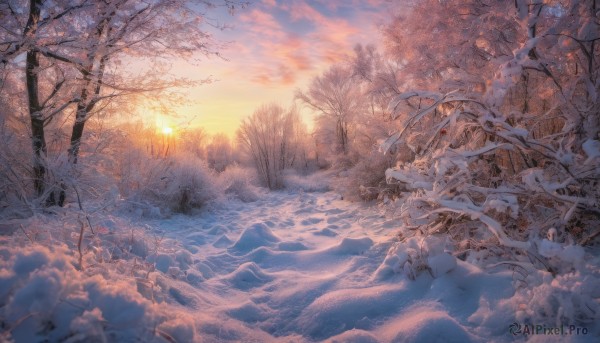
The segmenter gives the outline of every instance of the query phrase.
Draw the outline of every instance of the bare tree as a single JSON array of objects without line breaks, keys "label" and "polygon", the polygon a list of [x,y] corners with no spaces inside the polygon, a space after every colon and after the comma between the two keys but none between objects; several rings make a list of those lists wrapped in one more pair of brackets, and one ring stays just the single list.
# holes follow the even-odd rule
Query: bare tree
[{"label": "bare tree", "polygon": [[307,155],[302,149],[301,137],[306,136],[306,130],[295,108],[286,111],[283,107],[275,104],[261,106],[248,118],[243,121],[237,133],[239,143],[250,156],[254,163],[260,177],[269,189],[277,189],[283,186],[282,173],[284,169],[293,167],[299,161],[298,156]]},{"label": "bare tree", "polygon": [[221,133],[215,135],[211,138],[210,142],[206,147],[206,159],[208,166],[218,172],[225,171],[226,167],[234,162],[234,150],[230,141],[226,134]]},{"label": "bare tree", "polygon": [[317,121],[318,125],[322,129],[320,141],[324,141],[324,137],[331,136],[336,137],[333,142],[335,152],[345,155],[350,151],[350,137],[352,134],[353,119],[364,111],[364,104],[362,95],[357,82],[353,79],[351,70],[340,65],[334,65],[321,76],[317,76],[311,83],[307,92],[296,91],[296,98],[300,100],[310,108],[318,113]]}]

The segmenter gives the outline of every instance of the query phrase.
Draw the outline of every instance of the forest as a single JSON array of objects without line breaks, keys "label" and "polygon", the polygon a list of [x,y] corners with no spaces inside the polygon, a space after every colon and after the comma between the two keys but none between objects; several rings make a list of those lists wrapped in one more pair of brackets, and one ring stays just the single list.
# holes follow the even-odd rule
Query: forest
[{"label": "forest", "polygon": [[[1,0],[0,5],[0,342],[499,342],[530,341],[595,342],[600,340],[600,5],[597,0],[357,0],[342,4],[324,1],[149,0]],[[245,54],[258,46],[271,56],[280,81],[257,76],[253,87],[266,94],[255,108],[244,107],[235,128],[212,132],[177,111],[191,95],[218,86],[220,78],[243,79],[246,73],[221,75],[205,67],[215,60],[256,71],[259,64]],[[300,46],[321,45],[334,50],[337,37],[347,37],[345,51],[309,68]],[[227,21],[243,25],[265,41],[224,42],[220,35],[236,28]],[[346,24],[362,15],[378,29],[373,41],[352,41],[366,26]],[[289,102],[268,95],[269,87],[289,89]],[[293,46],[268,50],[278,38]],[[177,63],[204,73],[176,72]],[[275,33],[290,26],[297,30],[281,38]]]}]

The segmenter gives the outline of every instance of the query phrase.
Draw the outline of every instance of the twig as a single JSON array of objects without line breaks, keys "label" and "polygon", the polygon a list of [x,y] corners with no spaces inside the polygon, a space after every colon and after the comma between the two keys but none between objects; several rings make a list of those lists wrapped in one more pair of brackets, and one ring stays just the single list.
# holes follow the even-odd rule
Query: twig
[{"label": "twig", "polygon": [[79,208],[84,214],[86,218],[88,224],[90,228],[92,234],[95,235],[89,216],[85,210],[84,210],[80,196],[77,188],[76,185],[73,185],[73,189],[74,189],[76,194]]},{"label": "twig", "polygon": [[20,226],[20,228],[28,239],[32,242],[30,243],[36,243],[33,240],[25,230],[22,224],[18,225]]},{"label": "twig", "polygon": [[83,261],[83,255],[81,247],[82,243],[85,225],[84,224],[81,220],[78,220],[81,226],[80,231],[78,242],[78,246],[77,244],[79,255],[79,263],[81,270],[84,270]]},{"label": "twig", "polygon": [[583,246],[588,244],[596,237],[600,235],[600,229],[598,229],[598,230],[582,240],[580,244],[581,245]]}]

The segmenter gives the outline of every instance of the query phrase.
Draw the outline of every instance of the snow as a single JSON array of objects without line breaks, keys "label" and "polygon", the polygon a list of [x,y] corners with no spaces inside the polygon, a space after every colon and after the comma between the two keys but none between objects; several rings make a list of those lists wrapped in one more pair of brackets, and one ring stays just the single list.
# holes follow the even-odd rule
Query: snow
[{"label": "snow", "polygon": [[268,227],[262,223],[258,223],[251,226],[243,231],[239,238],[230,249],[238,252],[247,252],[261,246],[269,246],[276,242],[280,242],[280,239],[274,235]]},{"label": "snow", "polygon": [[588,160],[585,162],[587,163],[592,160],[600,157],[600,141],[588,139],[582,144],[582,148],[587,156],[588,156]]},{"label": "snow", "polygon": [[[515,322],[554,325],[558,322],[587,327],[588,336],[569,337],[576,341],[595,341],[600,333],[600,327],[593,320],[600,313],[598,259],[588,258],[583,248],[546,239],[537,242],[537,251],[564,272],[555,278],[549,272],[533,269],[521,277],[530,287],[522,289],[514,270],[499,263],[497,267],[484,269],[477,258],[458,259],[452,240],[443,235],[422,236],[408,230],[374,206],[347,202],[334,192],[309,192],[298,190],[264,193],[254,203],[231,199],[222,206],[191,215],[177,215],[166,218],[141,218],[118,211],[101,215],[94,222],[100,224],[95,236],[85,235],[84,271],[80,271],[73,241],[62,242],[76,218],[38,217],[19,222],[27,230],[37,229],[48,233],[34,245],[18,229],[11,236],[0,236],[0,318],[4,325],[3,338],[17,342],[48,340],[55,341],[237,342],[242,341],[279,342],[513,342],[508,326]],[[515,203],[511,198],[490,198],[487,205],[505,212]],[[408,237],[399,240],[399,231]]]}]

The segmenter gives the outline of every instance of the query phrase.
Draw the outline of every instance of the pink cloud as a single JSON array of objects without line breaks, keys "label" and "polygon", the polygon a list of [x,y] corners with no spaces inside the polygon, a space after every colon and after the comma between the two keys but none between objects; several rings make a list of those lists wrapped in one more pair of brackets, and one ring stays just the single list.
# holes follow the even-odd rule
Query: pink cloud
[{"label": "pink cloud", "polygon": [[270,77],[266,74],[257,74],[251,77],[251,81],[263,85],[268,85],[272,82]]},{"label": "pink cloud", "polygon": [[[354,0],[343,5],[352,7],[355,1],[359,4],[355,8],[357,12],[354,17],[337,17],[319,12],[318,7],[314,7],[302,0],[287,0],[278,4],[273,0],[263,0],[254,9],[240,16],[240,32],[236,40],[239,44],[250,48],[236,49],[235,53],[242,61],[244,68],[240,76],[262,85],[291,85],[312,76],[329,65],[345,60],[351,54],[355,43],[372,43],[372,38],[377,34],[372,19],[373,11],[360,11],[365,6],[370,6],[364,1]],[[331,11],[335,11],[342,5],[334,1],[319,0]],[[286,19],[303,27],[303,34],[293,31],[293,25],[285,24]],[[386,0],[366,0],[375,3]]]},{"label": "pink cloud", "polygon": [[257,9],[255,9],[240,16],[240,20],[248,30],[261,35],[265,35],[271,38],[275,38],[280,37],[283,32],[283,28],[271,14]]},{"label": "pink cloud", "polygon": [[328,19],[307,3],[303,1],[294,1],[289,5],[284,7],[289,13],[292,21],[298,21],[304,19],[317,23],[325,22]]},{"label": "pink cloud", "polygon": [[262,4],[266,6],[267,7],[275,7],[277,4],[276,0],[262,0]]}]

